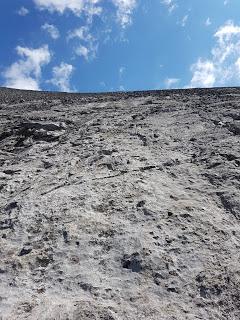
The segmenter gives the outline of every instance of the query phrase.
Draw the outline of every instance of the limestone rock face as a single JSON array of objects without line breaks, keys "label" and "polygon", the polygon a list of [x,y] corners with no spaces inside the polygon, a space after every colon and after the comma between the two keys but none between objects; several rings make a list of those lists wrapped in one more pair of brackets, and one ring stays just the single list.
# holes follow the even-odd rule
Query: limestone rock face
[{"label": "limestone rock face", "polygon": [[6,89],[0,89],[0,319],[121,320],[184,320],[207,319],[211,320],[240,319],[240,89],[235,88],[161,91],[87,95],[23,91]]}]

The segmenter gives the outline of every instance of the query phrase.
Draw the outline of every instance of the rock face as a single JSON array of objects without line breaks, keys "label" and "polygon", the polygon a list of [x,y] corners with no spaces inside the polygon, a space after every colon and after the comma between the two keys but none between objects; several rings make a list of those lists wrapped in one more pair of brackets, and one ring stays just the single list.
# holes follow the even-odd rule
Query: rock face
[{"label": "rock face", "polygon": [[240,319],[240,115],[240,88],[219,89],[185,90],[89,95],[20,91],[7,89],[0,89],[0,305],[0,319],[123,320],[151,320]]}]

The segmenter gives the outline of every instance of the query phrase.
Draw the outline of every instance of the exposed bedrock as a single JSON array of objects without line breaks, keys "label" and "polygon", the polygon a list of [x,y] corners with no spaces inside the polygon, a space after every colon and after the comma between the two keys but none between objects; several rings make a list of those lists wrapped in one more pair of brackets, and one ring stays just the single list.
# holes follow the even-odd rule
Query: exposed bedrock
[{"label": "exposed bedrock", "polygon": [[183,90],[98,94],[73,94],[38,92],[0,89],[0,320],[14,319],[109,320],[184,320],[207,319],[211,320],[240,319],[240,95],[240,88],[221,88],[217,89]]}]

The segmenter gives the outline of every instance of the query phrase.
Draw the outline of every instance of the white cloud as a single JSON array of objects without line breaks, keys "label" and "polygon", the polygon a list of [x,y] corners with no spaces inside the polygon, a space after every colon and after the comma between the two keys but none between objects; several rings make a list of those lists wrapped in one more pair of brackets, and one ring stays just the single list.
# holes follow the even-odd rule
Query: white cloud
[{"label": "white cloud", "polygon": [[214,85],[216,79],[215,78],[215,67],[213,62],[211,61],[199,59],[196,63],[191,66],[191,71],[193,72],[193,76],[191,80],[191,87],[199,87],[197,86],[206,87],[210,87]]},{"label": "white cloud", "polygon": [[74,68],[72,65],[61,62],[62,63],[58,66],[55,66],[53,69],[53,77],[51,80],[47,81],[52,84],[62,91],[66,92],[70,92],[71,91],[70,86],[70,79],[72,74],[74,70]]},{"label": "white cloud", "polygon": [[189,16],[187,15],[185,15],[182,19],[180,24],[181,24],[182,27],[185,27],[187,21]]},{"label": "white cloud", "polygon": [[82,56],[87,60],[95,58],[98,49],[98,45],[95,38],[94,38],[90,32],[88,27],[84,26],[73,30],[69,32],[67,39],[67,40],[76,39],[78,40],[78,43],[74,51],[76,55]]},{"label": "white cloud", "polygon": [[6,80],[4,86],[12,88],[24,89],[35,90],[40,90],[39,84],[41,77],[41,68],[45,65],[49,63],[51,59],[51,55],[47,45],[35,49],[24,47],[17,46],[16,50],[21,59],[14,63],[10,66],[3,72],[3,76]]},{"label": "white cloud", "polygon": [[166,88],[168,89],[172,88],[176,88],[178,83],[179,83],[180,79],[176,78],[168,78],[166,79],[165,79],[164,83]]},{"label": "white cloud", "polygon": [[117,9],[117,19],[120,24],[123,28],[126,28],[132,22],[132,18],[131,18],[133,11],[135,8],[137,4],[137,1],[135,0],[112,0]]},{"label": "white cloud", "polygon": [[211,25],[212,23],[209,17],[208,17],[205,22],[205,26],[207,26],[207,27]]},{"label": "white cloud", "polygon": [[[74,15],[79,16],[84,15],[87,19],[87,24],[91,23],[93,16],[97,15],[101,15],[101,14],[106,8],[100,4],[108,1],[98,0],[33,0],[39,10],[47,10],[52,13],[57,11],[59,14],[63,14],[67,11],[71,11]],[[127,26],[131,24],[133,11],[137,4],[138,0],[107,0],[112,2],[116,9],[117,21],[121,26],[122,28],[126,28]]]},{"label": "white cloud", "polygon": [[41,29],[45,31],[54,39],[58,39],[60,36],[59,29],[58,31],[57,27],[51,24],[45,23],[45,24],[41,26]]},{"label": "white cloud", "polygon": [[27,16],[25,15],[29,14],[29,10],[27,8],[23,7],[22,7],[17,11],[18,15],[23,16]]},{"label": "white cloud", "polygon": [[88,41],[92,41],[93,39],[93,37],[89,31],[89,28],[85,26],[82,26],[82,27],[74,29],[74,30],[69,32],[67,39],[70,40],[70,39],[79,38],[81,40]]},{"label": "white cloud", "polygon": [[224,24],[226,25],[221,26],[215,34],[214,36],[218,38],[221,43],[227,42],[228,41],[235,35],[239,35],[240,33],[240,26],[235,26],[231,20],[228,21]]},{"label": "white cloud", "polygon": [[173,10],[175,10],[177,6],[174,0],[164,0],[160,1],[168,8],[168,10],[170,14]]},{"label": "white cloud", "polygon": [[214,35],[216,41],[211,51],[211,57],[208,59],[199,58],[198,61],[191,66],[191,70],[193,74],[189,87],[209,87],[219,85],[226,85],[232,81],[239,83],[240,79],[240,75],[238,66],[240,65],[240,26],[236,25],[231,21],[227,21],[225,24],[220,27]]},{"label": "white cloud", "polygon": [[97,4],[101,1],[99,0],[34,0],[35,3],[39,9],[43,10],[47,10],[51,12],[55,11],[61,14],[68,10],[72,12],[74,14],[78,16],[79,16],[83,13],[84,13],[90,16],[97,15],[101,14],[101,8]]},{"label": "white cloud", "polygon": [[89,55],[90,53],[88,48],[82,45],[80,45],[75,49],[75,53],[79,56],[83,56],[87,61],[89,59]]},{"label": "white cloud", "polygon": [[229,0],[224,0],[224,5],[227,5],[229,2]]}]

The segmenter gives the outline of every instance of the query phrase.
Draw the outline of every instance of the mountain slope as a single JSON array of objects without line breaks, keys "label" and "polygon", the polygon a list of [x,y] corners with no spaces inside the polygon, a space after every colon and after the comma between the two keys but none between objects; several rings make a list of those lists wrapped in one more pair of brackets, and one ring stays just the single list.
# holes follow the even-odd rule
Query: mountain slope
[{"label": "mountain slope", "polygon": [[0,90],[0,252],[0,319],[102,319],[106,320],[139,319],[159,320],[188,319],[240,319],[240,198],[239,194],[240,176],[240,88],[220,89],[184,90],[98,94],[72,94],[37,92],[4,89]]}]

